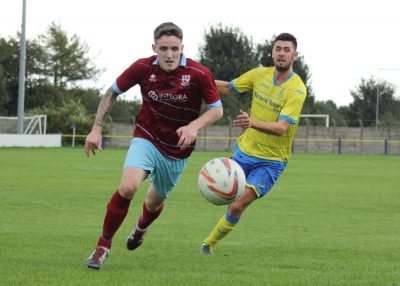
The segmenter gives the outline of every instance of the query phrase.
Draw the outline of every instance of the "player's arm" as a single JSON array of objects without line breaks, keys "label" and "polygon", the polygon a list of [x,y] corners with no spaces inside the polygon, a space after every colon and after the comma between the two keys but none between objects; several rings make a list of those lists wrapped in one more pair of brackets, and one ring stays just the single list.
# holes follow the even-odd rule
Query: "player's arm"
[{"label": "player's arm", "polygon": [[116,100],[117,95],[111,86],[102,97],[99,104],[94,123],[91,131],[86,138],[85,145],[85,152],[88,157],[90,150],[95,156],[95,150],[97,149],[102,150],[101,144],[102,140],[102,130],[105,120],[106,115],[109,113]]},{"label": "player's arm", "polygon": [[210,108],[199,117],[185,126],[180,127],[176,132],[180,138],[177,146],[181,146],[181,149],[185,149],[188,147],[196,140],[199,129],[204,128],[211,125],[218,120],[223,116],[223,112],[222,105],[217,106],[219,107],[214,107]]},{"label": "player's arm", "polygon": [[252,119],[248,113],[244,111],[240,110],[239,114],[233,121],[233,126],[236,126],[244,128],[253,128],[259,131],[277,136],[281,136],[286,133],[291,123],[286,120],[281,118],[276,122],[268,122]]},{"label": "player's arm", "polygon": [[226,81],[219,80],[215,80],[215,82],[218,92],[223,95],[232,96],[236,95],[235,91],[232,89],[230,83]]}]

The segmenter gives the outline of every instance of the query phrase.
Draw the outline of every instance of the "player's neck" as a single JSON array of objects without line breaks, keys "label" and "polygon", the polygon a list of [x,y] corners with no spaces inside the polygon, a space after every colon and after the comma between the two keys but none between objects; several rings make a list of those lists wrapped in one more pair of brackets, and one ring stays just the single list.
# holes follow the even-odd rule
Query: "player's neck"
[{"label": "player's neck", "polygon": [[275,76],[275,82],[279,84],[285,81],[290,75],[292,71],[292,69],[291,68],[284,71],[279,71],[275,69],[275,73],[274,78]]}]

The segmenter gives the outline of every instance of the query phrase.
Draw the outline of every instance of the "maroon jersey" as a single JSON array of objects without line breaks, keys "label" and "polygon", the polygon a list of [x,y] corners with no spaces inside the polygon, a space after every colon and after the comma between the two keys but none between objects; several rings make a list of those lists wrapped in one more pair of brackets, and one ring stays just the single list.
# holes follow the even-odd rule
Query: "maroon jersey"
[{"label": "maroon jersey", "polygon": [[141,90],[142,100],[142,104],[135,123],[134,137],[141,137],[146,139],[153,143],[159,151],[174,159],[180,159],[188,157],[194,149],[195,142],[188,148],[182,151],[177,145],[179,139],[176,130],[182,126],[188,125],[192,121],[199,117],[202,102],[209,104],[217,103],[220,99],[213,77],[208,68],[182,55],[181,61],[179,67],[175,70],[167,73],[159,67],[156,55],[147,58],[139,59],[124,71],[117,79],[113,86],[114,91],[119,94],[126,91],[138,83]]}]

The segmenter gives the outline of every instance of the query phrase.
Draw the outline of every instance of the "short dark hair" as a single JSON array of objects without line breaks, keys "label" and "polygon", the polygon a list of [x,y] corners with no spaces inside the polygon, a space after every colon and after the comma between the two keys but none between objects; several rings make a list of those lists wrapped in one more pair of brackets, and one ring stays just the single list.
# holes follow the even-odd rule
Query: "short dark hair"
[{"label": "short dark hair", "polygon": [[297,50],[297,40],[292,34],[288,33],[282,33],[277,36],[276,37],[273,43],[273,46],[275,46],[276,42],[279,41],[288,41],[292,42],[293,45],[295,50]]},{"label": "short dark hair", "polygon": [[155,41],[159,39],[163,36],[165,35],[170,36],[175,36],[179,38],[181,41],[183,38],[183,34],[182,29],[173,23],[171,22],[166,22],[159,25],[159,26],[155,28],[154,33],[154,41]]}]

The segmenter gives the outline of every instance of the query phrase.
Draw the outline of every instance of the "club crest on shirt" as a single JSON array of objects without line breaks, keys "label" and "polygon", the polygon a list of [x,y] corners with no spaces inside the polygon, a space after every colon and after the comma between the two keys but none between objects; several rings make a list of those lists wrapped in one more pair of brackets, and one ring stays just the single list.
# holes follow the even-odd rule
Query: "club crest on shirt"
[{"label": "club crest on shirt", "polygon": [[154,82],[156,81],[156,75],[155,74],[151,74],[149,78],[149,81]]},{"label": "club crest on shirt", "polygon": [[182,75],[181,87],[182,86],[184,86],[185,87],[190,85],[190,75]]}]

